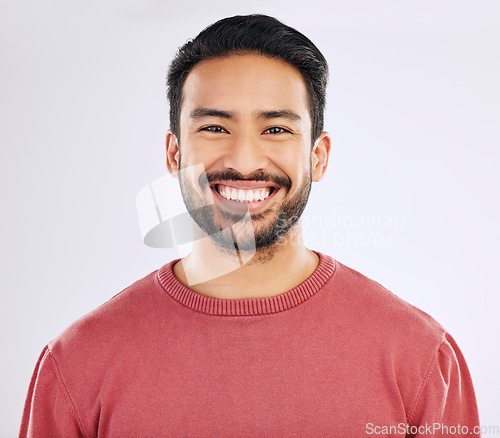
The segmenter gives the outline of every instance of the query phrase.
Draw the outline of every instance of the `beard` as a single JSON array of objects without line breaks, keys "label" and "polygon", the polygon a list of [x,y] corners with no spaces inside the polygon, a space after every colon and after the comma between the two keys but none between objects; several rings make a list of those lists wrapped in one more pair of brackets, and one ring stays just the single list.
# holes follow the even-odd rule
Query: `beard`
[{"label": "beard", "polygon": [[278,184],[280,188],[285,190],[285,197],[289,193],[292,183],[289,177],[274,176],[261,171],[256,172],[246,177],[234,170],[208,173],[203,172],[198,179],[198,184],[205,196],[201,196],[193,184],[193,179],[185,176],[185,172],[179,159],[179,183],[185,205],[191,217],[199,227],[223,252],[234,253],[235,249],[240,252],[255,253],[262,259],[270,258],[290,230],[297,222],[301,216],[307,204],[311,187],[312,176],[310,164],[309,171],[304,172],[304,182],[290,199],[283,199],[279,205],[275,205],[265,210],[250,214],[245,203],[235,203],[235,210],[230,211],[218,207],[216,203],[212,203],[212,193],[208,183],[221,180],[228,181],[234,180],[241,181],[266,181]]}]

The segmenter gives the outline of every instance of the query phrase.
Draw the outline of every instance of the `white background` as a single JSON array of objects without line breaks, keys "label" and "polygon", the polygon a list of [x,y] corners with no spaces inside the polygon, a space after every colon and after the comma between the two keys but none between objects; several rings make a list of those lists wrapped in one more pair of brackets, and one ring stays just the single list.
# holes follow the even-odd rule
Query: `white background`
[{"label": "white background", "polygon": [[[1,292],[0,437],[16,436],[31,373],[43,346],[72,322],[135,281],[178,256],[178,251],[147,248],[141,241],[135,208],[135,196],[144,185],[165,174],[164,138],[168,123],[164,76],[176,49],[207,25],[225,16],[258,12],[273,15],[309,36],[324,53],[331,66],[326,125],[334,140],[327,176],[313,187],[306,218],[338,218],[309,231],[314,247],[372,278],[437,319],[453,335],[465,355],[474,380],[483,425],[500,425],[499,261],[499,201],[500,2],[479,0],[357,1],[255,1],[253,7],[227,0],[166,2],[150,0],[76,1],[2,1],[0,17],[1,241]],[[326,238],[310,234],[326,228]]]}]

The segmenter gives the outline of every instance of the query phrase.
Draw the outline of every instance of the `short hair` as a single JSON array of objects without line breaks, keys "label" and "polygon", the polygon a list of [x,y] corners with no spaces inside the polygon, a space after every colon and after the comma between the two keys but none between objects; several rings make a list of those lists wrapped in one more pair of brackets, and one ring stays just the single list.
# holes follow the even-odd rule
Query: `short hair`
[{"label": "short hair", "polygon": [[235,16],[222,19],[207,27],[196,37],[190,40],[178,49],[177,53],[170,65],[167,76],[167,95],[170,105],[170,128],[179,139],[180,131],[180,116],[183,99],[183,86],[188,75],[195,65],[204,60],[233,55],[250,53],[257,54],[284,61],[299,71],[305,83],[308,95],[309,110],[312,124],[311,134],[312,144],[318,138],[323,130],[326,95],[326,87],[328,79],[328,67],[326,59],[315,45],[304,35],[295,29],[284,24],[275,18],[259,14],[254,14],[243,16]]}]

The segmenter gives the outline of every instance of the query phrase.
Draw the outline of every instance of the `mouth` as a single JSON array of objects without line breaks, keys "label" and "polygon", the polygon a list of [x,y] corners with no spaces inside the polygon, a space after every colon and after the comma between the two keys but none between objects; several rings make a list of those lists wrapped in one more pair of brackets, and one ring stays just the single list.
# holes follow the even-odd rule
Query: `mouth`
[{"label": "mouth", "polygon": [[261,184],[257,185],[242,181],[228,184],[219,183],[211,184],[211,188],[214,193],[217,200],[224,205],[231,206],[238,204],[245,204],[251,212],[259,209],[265,206],[275,195],[280,189],[280,187],[273,185],[265,185]]}]

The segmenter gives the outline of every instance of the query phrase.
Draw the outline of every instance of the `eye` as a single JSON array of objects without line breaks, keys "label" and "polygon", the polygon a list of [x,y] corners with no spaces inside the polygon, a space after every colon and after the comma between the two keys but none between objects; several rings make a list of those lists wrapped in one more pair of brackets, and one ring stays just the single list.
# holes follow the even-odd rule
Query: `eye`
[{"label": "eye", "polygon": [[284,128],[280,127],[270,127],[272,128],[268,128],[264,133],[274,134],[274,135],[278,134],[287,133],[291,133],[290,131]]},{"label": "eye", "polygon": [[214,133],[227,133],[227,131],[223,128],[221,126],[215,125],[209,125],[211,126],[207,126],[200,129],[200,131],[206,131]]}]

